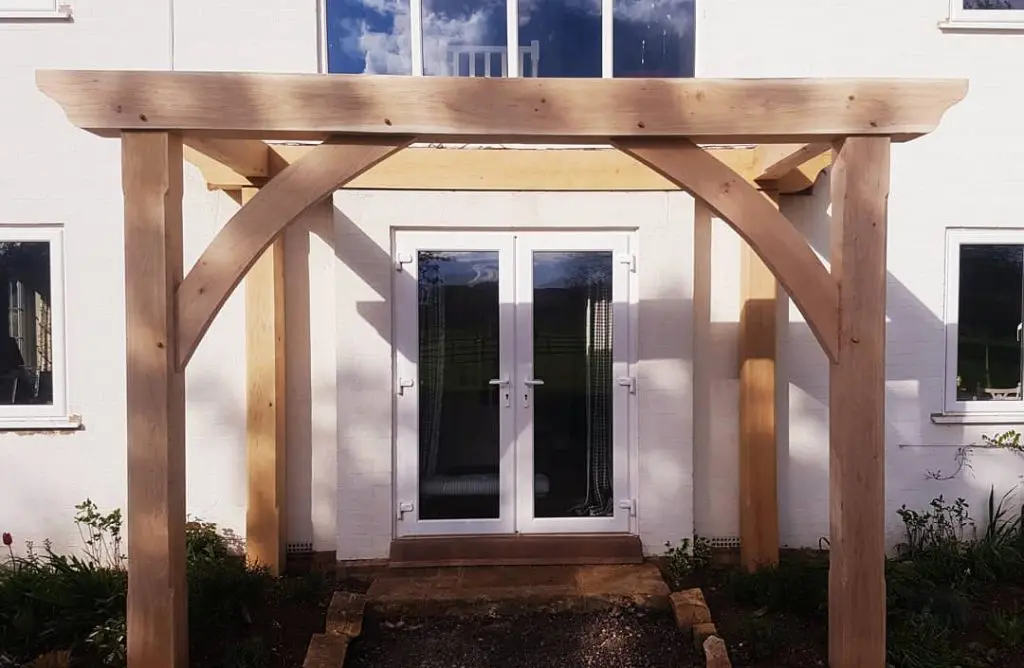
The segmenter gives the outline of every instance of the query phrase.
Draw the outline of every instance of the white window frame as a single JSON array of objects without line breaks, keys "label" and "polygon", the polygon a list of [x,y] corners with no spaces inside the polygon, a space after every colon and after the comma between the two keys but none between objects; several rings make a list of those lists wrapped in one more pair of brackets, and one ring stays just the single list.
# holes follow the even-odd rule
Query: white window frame
[{"label": "white window frame", "polygon": [[1019,401],[958,401],[956,383],[958,364],[958,333],[960,289],[960,248],[964,245],[1019,245],[1024,247],[1024,229],[961,228],[947,230],[947,246],[944,321],[946,336],[946,358],[944,384],[944,409],[947,414],[996,415],[1013,414],[1024,417],[1024,397]]},{"label": "white window frame", "polygon": [[[423,76],[423,55],[422,0],[410,0],[411,76]],[[613,78],[613,50],[614,0],[600,0],[602,16],[601,34],[602,48],[602,78]],[[329,73],[329,66],[327,28],[327,0],[318,0],[320,49],[319,47],[320,73]],[[519,44],[519,0],[506,0],[507,23],[506,34],[506,44]],[[520,64],[520,53],[524,46],[517,49],[508,49],[504,59],[508,78],[518,78],[522,76]],[[695,52],[694,69],[694,77],[699,76],[699,49]],[[699,26],[694,26],[694,40],[699,39]],[[699,9],[694,21],[699,22]]]},{"label": "white window frame", "polygon": [[77,419],[69,419],[67,397],[67,373],[65,319],[64,231],[61,226],[49,225],[18,225],[14,226],[0,226],[0,242],[47,242],[50,247],[50,306],[52,334],[52,370],[53,402],[48,405],[0,405],[0,430],[35,428],[73,428],[79,426]]},{"label": "white window frame", "polygon": [[71,20],[73,16],[73,11],[69,0],[0,0],[0,20]]},{"label": "white window frame", "polygon": [[1024,30],[1024,9],[994,10],[965,9],[963,0],[949,0],[950,4],[948,20],[940,24],[941,28],[971,30]]}]

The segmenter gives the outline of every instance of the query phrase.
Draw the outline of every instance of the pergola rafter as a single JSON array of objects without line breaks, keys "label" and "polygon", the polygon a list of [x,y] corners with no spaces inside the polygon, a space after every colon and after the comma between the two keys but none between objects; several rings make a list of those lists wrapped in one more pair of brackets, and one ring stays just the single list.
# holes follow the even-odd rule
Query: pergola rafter
[{"label": "pergola rafter", "polygon": [[[337,188],[416,140],[612,144],[705,202],[742,236],[798,304],[831,362],[830,423],[830,664],[835,668],[885,666],[884,505],[884,409],[885,235],[890,141],[905,141],[933,131],[946,110],[966,95],[966,82],[945,80],[686,80],[476,79],[216,73],[40,71],[36,78],[42,91],[62,105],[70,121],[99,135],[122,137],[125,201],[129,484],[129,548],[128,651],[131,668],[184,668],[187,662],[184,554],[184,368],[216,313],[253,264],[290,223]],[[182,278],[181,162],[183,141],[237,170],[260,171],[263,148],[236,140],[331,139],[278,173],[267,158],[268,183],[225,226],[186,277]],[[833,255],[829,272],[790,223],[742,176],[695,143],[805,143],[769,162],[761,176],[780,178],[819,154],[822,145],[835,146]]]}]

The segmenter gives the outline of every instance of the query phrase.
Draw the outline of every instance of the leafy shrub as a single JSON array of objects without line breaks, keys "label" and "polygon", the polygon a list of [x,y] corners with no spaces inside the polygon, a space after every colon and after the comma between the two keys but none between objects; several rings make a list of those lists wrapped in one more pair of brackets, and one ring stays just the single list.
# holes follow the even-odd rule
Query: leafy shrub
[{"label": "leafy shrub", "polygon": [[666,542],[665,567],[668,575],[678,582],[687,576],[706,569],[710,567],[712,558],[712,551],[710,541],[695,535],[693,539],[683,538],[678,546],[672,546],[670,542]]},{"label": "leafy shrub", "polygon": [[749,658],[756,661],[766,661],[780,657],[789,645],[790,639],[780,625],[776,625],[771,618],[763,616],[746,617],[738,624],[734,638],[730,637],[730,643],[735,640]]},{"label": "leafy shrub", "polygon": [[230,555],[226,541],[219,535],[215,524],[198,520],[191,520],[186,525],[186,555],[187,563],[191,566],[199,563],[218,562],[227,559]]},{"label": "leafy shrub", "polygon": [[887,663],[895,668],[959,668],[962,662],[951,646],[949,629],[931,615],[925,614],[912,614],[894,624],[889,625],[887,637]]},{"label": "leafy shrub", "polygon": [[738,571],[732,574],[726,584],[731,596],[738,601],[773,612],[784,612],[807,617],[817,617],[828,613],[828,561],[822,558],[794,557],[780,560],[779,565],[763,567],[752,572]]}]

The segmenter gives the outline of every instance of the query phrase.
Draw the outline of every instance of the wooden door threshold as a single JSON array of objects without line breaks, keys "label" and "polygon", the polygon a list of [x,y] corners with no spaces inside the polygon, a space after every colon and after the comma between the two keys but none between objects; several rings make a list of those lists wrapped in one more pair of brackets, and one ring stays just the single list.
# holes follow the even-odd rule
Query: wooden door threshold
[{"label": "wooden door threshold", "polygon": [[621,534],[603,535],[519,535],[493,536],[445,536],[404,538],[393,540],[390,547],[389,568],[472,566],[541,565],[584,565],[641,563],[643,559],[642,545],[638,536]]}]

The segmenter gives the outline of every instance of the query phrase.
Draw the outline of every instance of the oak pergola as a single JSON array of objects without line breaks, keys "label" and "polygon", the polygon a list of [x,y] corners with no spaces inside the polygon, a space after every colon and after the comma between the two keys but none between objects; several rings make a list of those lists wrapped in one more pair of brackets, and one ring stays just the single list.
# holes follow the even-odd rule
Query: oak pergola
[{"label": "oak pergola", "polygon": [[[891,142],[909,141],[934,130],[945,111],[965,96],[968,84],[960,80],[828,80],[492,79],[112,71],[39,71],[38,88],[61,105],[72,124],[94,133],[122,139],[126,261],[128,466],[128,657],[131,668],[184,668],[187,664],[187,615],[184,538],[185,511],[185,367],[220,308],[256,262],[294,220],[348,182],[416,141],[610,144],[704,202],[746,241],[794,300],[830,361],[830,524],[829,653],[833,668],[885,666],[884,426],[886,234]],[[699,144],[780,144],[809,144],[802,156],[832,147],[833,238],[829,269],[818,259],[803,236],[764,194]],[[182,142],[231,164],[244,162],[276,138],[322,142],[268,180],[224,226],[186,275],[182,257]],[[779,169],[801,156],[781,158]]]}]

